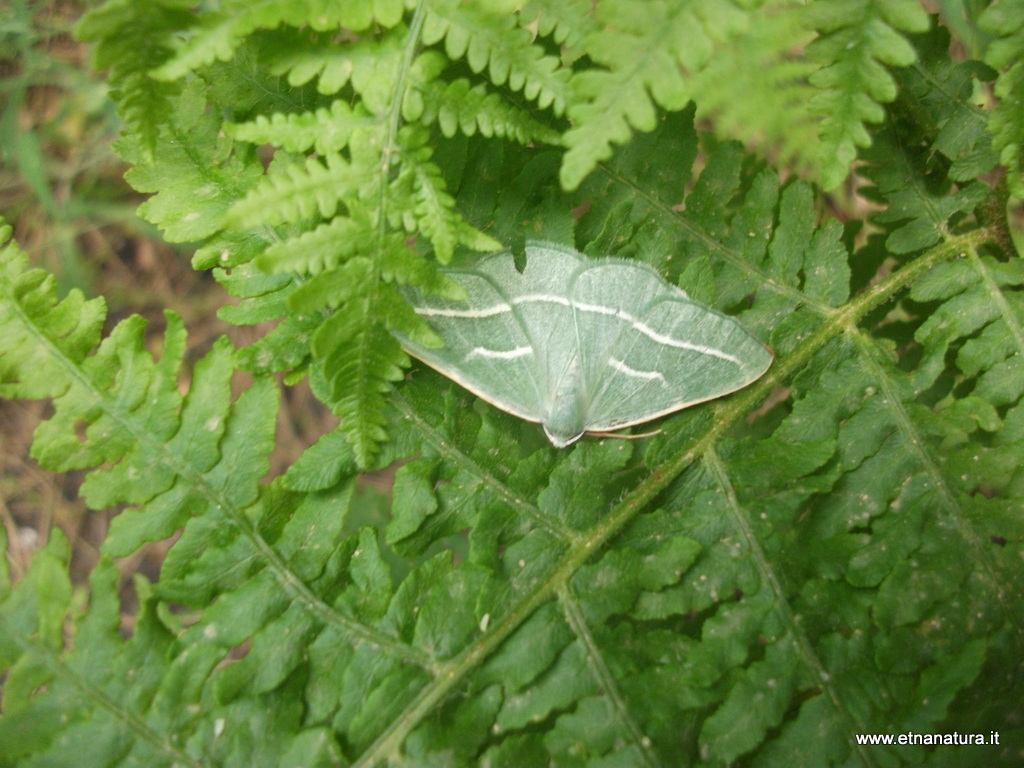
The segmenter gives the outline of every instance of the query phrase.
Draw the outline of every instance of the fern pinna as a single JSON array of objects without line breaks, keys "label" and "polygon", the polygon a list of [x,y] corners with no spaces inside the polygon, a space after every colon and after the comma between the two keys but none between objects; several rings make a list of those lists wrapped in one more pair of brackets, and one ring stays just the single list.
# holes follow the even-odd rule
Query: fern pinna
[{"label": "fern pinna", "polygon": [[[54,402],[36,433],[32,456],[49,471],[85,470],[82,496],[97,510],[120,505],[87,586],[70,583],[68,539],[55,528],[22,579],[0,569],[0,668],[5,669],[0,764],[35,766],[67,764],[108,766],[631,765],[1019,765],[1024,529],[1024,276],[1006,205],[1021,190],[1021,0],[995,2],[976,20],[991,40],[980,61],[953,61],[945,28],[914,2],[776,4],[705,0],[456,3],[452,0],[225,0],[198,8],[183,0],[109,0],[81,19],[126,123],[117,150],[130,165],[128,182],[149,196],[139,211],[171,241],[196,243],[195,267],[212,270],[230,296],[218,314],[230,323],[271,328],[257,342],[237,350],[225,338],[192,364],[182,321],[171,312],[158,339],[134,316],[104,334],[104,300],[66,295],[8,239],[0,252],[0,396]],[[436,267],[531,238],[642,261],[769,343],[777,360],[763,379],[729,397],[662,419],[659,434],[633,441],[584,439],[565,451],[551,448],[538,427],[501,413],[406,358],[391,331],[432,342],[399,290],[406,285],[456,300],[460,290]],[[305,377],[339,422],[284,473],[268,478],[280,388]],[[839,223],[807,180],[780,181],[755,150],[762,149],[832,188],[858,163],[858,186],[872,213]],[[155,584],[136,576],[132,631],[123,633],[116,559],[173,536]],[[358,473],[393,467],[388,499],[369,494]],[[986,743],[948,747],[954,732]],[[735,59],[756,50],[762,66]]]}]

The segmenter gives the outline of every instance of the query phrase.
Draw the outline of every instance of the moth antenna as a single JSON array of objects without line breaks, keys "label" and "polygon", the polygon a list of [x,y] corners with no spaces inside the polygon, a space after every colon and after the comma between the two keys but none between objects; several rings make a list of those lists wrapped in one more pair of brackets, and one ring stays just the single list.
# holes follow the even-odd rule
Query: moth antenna
[{"label": "moth antenna", "polygon": [[663,433],[663,429],[657,429],[652,431],[636,434],[627,434],[615,432],[587,431],[586,435],[597,438],[604,438],[625,439],[629,440],[645,438],[655,436]]}]

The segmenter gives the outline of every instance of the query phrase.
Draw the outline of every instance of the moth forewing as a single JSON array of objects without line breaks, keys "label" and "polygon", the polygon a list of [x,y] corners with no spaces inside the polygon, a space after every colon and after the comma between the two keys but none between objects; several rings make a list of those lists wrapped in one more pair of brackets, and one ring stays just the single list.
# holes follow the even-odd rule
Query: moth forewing
[{"label": "moth forewing", "polygon": [[496,407],[530,421],[540,422],[553,445],[566,448],[587,432],[603,433],[642,423],[740,389],[760,377],[771,364],[772,354],[733,318],[693,301],[646,265],[615,258],[589,258],[571,248],[533,240],[526,245],[526,266],[520,274],[509,250],[487,256],[472,268],[441,270],[467,290],[465,302],[426,296],[411,288],[405,292],[418,315],[446,342],[443,348],[426,348],[397,333],[404,349]]}]

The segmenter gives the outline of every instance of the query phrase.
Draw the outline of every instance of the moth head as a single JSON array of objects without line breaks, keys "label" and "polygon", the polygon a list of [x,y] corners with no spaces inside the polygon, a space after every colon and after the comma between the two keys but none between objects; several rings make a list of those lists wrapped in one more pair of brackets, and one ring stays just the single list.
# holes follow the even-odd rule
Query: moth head
[{"label": "moth head", "polygon": [[555,447],[562,448],[567,447],[582,437],[585,432],[584,410],[574,393],[566,392],[555,399],[554,406],[548,418],[544,420],[543,426],[545,433],[550,441]]},{"label": "moth head", "polygon": [[585,432],[581,431],[577,433],[567,432],[560,432],[554,431],[552,427],[548,424],[543,425],[545,434],[553,445],[557,448],[562,448],[567,447],[581,438]]}]

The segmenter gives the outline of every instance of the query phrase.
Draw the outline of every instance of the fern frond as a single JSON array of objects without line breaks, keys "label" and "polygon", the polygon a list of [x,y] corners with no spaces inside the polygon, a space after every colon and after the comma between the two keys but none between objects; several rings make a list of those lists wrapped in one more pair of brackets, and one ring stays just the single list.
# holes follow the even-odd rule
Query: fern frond
[{"label": "fern frond", "polygon": [[1008,182],[1016,197],[1024,198],[1024,117],[1024,2],[1020,0],[1002,0],[986,9],[979,19],[979,26],[998,38],[990,44],[985,56],[986,62],[1001,73],[995,87],[995,93],[1001,100],[989,118],[993,145],[1000,154],[1000,162],[1011,171]]},{"label": "fern frond", "polygon": [[[958,386],[965,389],[958,399],[944,403],[942,424],[951,447],[963,448],[966,436],[978,428],[993,433],[1000,425],[999,415],[992,409],[1017,406],[1024,397],[1024,364],[1021,352],[1024,347],[1024,304],[1024,267],[1021,262],[999,262],[989,257],[971,253],[965,258],[943,265],[927,274],[913,288],[910,295],[916,302],[942,302],[917,332],[916,339],[937,356],[952,357],[959,372]],[[1019,471],[1013,464],[1007,464],[1008,454],[998,461],[1000,448],[994,447],[985,451],[992,454],[979,472],[990,473],[1001,488]],[[956,409],[968,417],[967,428],[950,418]],[[968,402],[973,413],[966,410]]]},{"label": "fern frond", "polygon": [[981,182],[970,183],[955,189],[947,178],[949,164],[945,162],[936,163],[913,145],[909,145],[892,126],[888,131],[876,131],[871,148],[863,154],[873,164],[864,168],[864,174],[874,182],[874,186],[863,189],[865,196],[886,201],[886,207],[873,218],[891,230],[886,241],[887,248],[894,254],[907,254],[932,245],[949,236],[963,216],[971,213],[989,194],[988,186]]},{"label": "fern frond", "polygon": [[255,227],[265,224],[294,223],[320,216],[326,218],[332,217],[347,197],[356,196],[363,186],[374,182],[376,176],[375,169],[366,165],[348,161],[338,153],[330,153],[322,160],[312,157],[301,163],[279,153],[262,183],[234,205],[230,211],[231,223],[241,227]]},{"label": "fern frond", "polygon": [[[75,360],[82,359],[99,341],[106,314],[106,304],[102,298],[86,300],[80,291],[74,290],[61,300],[57,298],[55,277],[42,270],[29,270],[27,257],[11,239],[12,228],[0,219],[0,336],[3,340],[3,349],[0,355],[0,396],[8,398],[49,398],[64,394],[73,383],[73,373],[56,371],[45,364],[53,354],[62,355]],[[26,315],[46,322],[43,328],[24,322]]]},{"label": "fern frond", "polygon": [[443,41],[448,58],[452,60],[465,59],[472,72],[479,73],[486,71],[489,79],[496,86],[507,85],[513,91],[520,92],[543,109],[551,108],[557,116],[564,111],[569,99],[568,89],[569,73],[556,57],[546,54],[542,48],[532,43],[529,31],[517,25],[517,17],[498,8],[489,8],[486,4],[476,5],[459,4],[453,0],[431,0],[422,31],[422,40],[427,46]]},{"label": "fern frond", "polygon": [[817,117],[807,108],[815,90],[806,82],[815,65],[792,53],[805,45],[810,34],[800,22],[803,9],[795,7],[779,8],[770,5],[753,11],[746,31],[716,47],[715,54],[702,69],[689,73],[688,86],[699,117],[713,120],[717,134],[735,138],[759,150],[759,154],[775,157],[786,166],[817,174],[818,162]]},{"label": "fern frond", "polygon": [[427,53],[420,57],[414,66],[414,72],[423,73],[422,82],[407,92],[402,111],[403,116],[407,121],[420,123],[428,126],[437,123],[443,135],[450,138],[458,134],[472,136],[477,132],[486,137],[508,138],[524,144],[535,141],[551,144],[559,143],[561,134],[535,120],[529,113],[502,99],[498,94],[489,92],[482,84],[473,85],[463,77],[447,83],[436,78],[444,64],[443,56]]},{"label": "fern frond", "polygon": [[362,104],[375,116],[386,112],[390,103],[406,57],[406,48],[410,43],[407,29],[400,27],[371,38],[352,41],[340,46],[331,38],[309,40],[301,35],[292,35],[278,40],[272,51],[271,72],[277,75],[286,75],[290,85],[301,85],[317,78],[317,92],[327,95],[337,94],[348,85],[360,95]]},{"label": "fern frond", "polygon": [[612,145],[625,143],[635,130],[650,131],[655,127],[657,106],[670,111],[680,110],[691,96],[683,73],[702,69],[708,62],[716,45],[742,32],[748,20],[747,12],[732,0],[705,0],[696,4],[662,1],[640,3],[633,0],[613,0],[594,7],[600,26],[585,42],[585,53],[604,69],[595,68],[578,74],[573,81],[573,99],[568,115],[574,126],[564,134],[567,151],[562,165],[561,182],[566,189],[575,189],[597,163],[611,156]]},{"label": "fern frond", "polygon": [[248,263],[229,270],[215,268],[214,276],[230,295],[240,298],[237,304],[223,306],[218,311],[218,318],[237,326],[252,325],[263,322],[276,322],[276,326],[266,334],[249,345],[238,350],[236,357],[240,368],[259,374],[285,373],[286,383],[293,383],[305,375],[310,356],[311,339],[324,320],[319,307],[307,314],[292,314],[292,298],[300,284],[292,274],[269,274]]},{"label": "fern frond", "polygon": [[[397,590],[372,532],[345,537],[343,529],[354,485],[349,479],[338,489],[302,498],[276,490],[267,492],[267,504],[254,512],[270,541],[249,528],[194,517],[171,549],[155,589],[142,578],[135,580],[141,604],[129,638],[122,636],[118,569],[106,556],[91,573],[88,606],[83,609],[68,577],[68,544],[59,530],[53,532],[23,580],[0,596],[0,664],[5,671],[5,712],[0,721],[0,757],[5,763],[66,762],[68,733],[83,740],[76,759],[119,765],[200,765],[214,759],[224,765],[251,765],[269,759],[276,765],[331,765],[343,760],[338,738],[322,723],[325,713],[338,709],[340,688],[328,686],[299,705],[291,677],[312,656],[317,673],[346,676],[349,685],[371,692],[397,672],[428,669],[430,658],[422,651],[394,638],[415,627],[417,612],[411,604],[436,601],[437,561],[419,569],[420,588]],[[349,617],[356,612],[392,622],[394,636],[359,624]],[[201,608],[185,627],[164,606],[166,600]],[[244,662],[233,656],[240,641],[250,646]],[[285,582],[293,587],[268,600],[269,593]],[[355,652],[355,638],[365,641],[370,652]],[[330,606],[317,597],[328,589],[334,591]],[[220,725],[212,726],[204,714],[208,707]],[[260,741],[247,736],[252,726],[260,728]],[[282,635],[294,638],[287,651],[279,641]],[[314,719],[302,725],[300,710]]]},{"label": "fern frond", "polygon": [[[116,517],[103,546],[110,554],[127,554],[207,516],[212,529],[229,530],[238,538],[258,541],[243,511],[258,498],[258,481],[267,471],[276,415],[276,387],[264,377],[232,403],[230,381],[234,368],[229,346],[222,340],[193,370],[186,396],[178,382],[186,338],[180,319],[169,313],[162,357],[157,362],[143,347],[144,322],[135,316],[121,323],[95,348],[103,315],[101,302],[82,303],[77,293],[59,302],[52,278],[41,279],[40,270],[26,270],[25,258],[9,244],[0,253],[0,307],[3,313],[0,353],[7,397],[54,397],[54,415],[37,427],[32,454],[46,468],[89,470],[81,491],[94,508],[123,503],[134,505]],[[56,763],[66,758],[65,734],[73,730],[103,762],[125,760],[153,765],[193,763],[190,747],[171,745],[164,734],[185,728],[196,719],[177,706],[184,694],[174,665],[209,670],[200,659],[203,649],[176,660],[174,634],[159,620],[156,602],[145,600],[130,640],[121,637],[117,568],[105,557],[91,575],[89,610],[74,610],[66,574],[67,546],[59,532],[51,532],[49,549],[33,561],[32,571],[0,604],[0,654],[5,672],[5,716],[0,723],[0,758],[6,763],[28,757]],[[23,601],[36,588],[45,600]],[[73,636],[77,645],[65,649],[64,638]],[[20,349],[36,350],[34,357],[19,354]],[[225,650],[213,648],[219,659]]]},{"label": "fern frond", "polygon": [[222,145],[220,138],[221,122],[218,116],[206,112],[204,92],[200,83],[192,82],[172,102],[170,116],[164,115],[164,129],[156,145],[158,154],[149,160],[142,144],[128,137],[123,137],[114,144],[118,153],[134,166],[126,173],[126,179],[137,191],[154,193],[139,209],[139,213],[162,229],[166,238],[172,242],[189,242],[208,237],[223,227],[230,207],[259,179],[262,170],[253,155],[242,152],[220,162],[210,162],[218,156]]},{"label": "fern frond", "polygon": [[527,0],[520,13],[524,21],[533,22],[526,25],[528,29],[536,25],[536,33],[541,36],[549,36],[557,43],[563,45],[569,51],[581,51],[585,37],[596,29],[596,20],[592,12],[593,6],[586,0]]},{"label": "fern frond", "polygon": [[[71,731],[85,739],[76,759],[108,761],[133,758],[154,765],[192,763],[188,751],[165,740],[161,728],[149,707],[158,691],[175,640],[170,630],[158,619],[155,600],[142,606],[133,636],[125,641],[119,630],[118,570],[107,557],[90,574],[88,609],[76,606],[68,573],[69,548],[65,535],[55,529],[48,544],[33,559],[30,570],[0,605],[0,648],[0,666],[9,670],[5,685],[5,712],[0,721],[0,760],[11,765],[33,760],[55,764],[67,761],[67,747],[63,737]],[[77,648],[66,651],[63,635],[66,630],[75,637]]]},{"label": "fern frond", "polygon": [[[286,171],[287,183],[273,182],[240,204],[239,211],[257,225],[267,194],[305,200],[305,188],[329,196],[327,207],[295,209],[300,216],[333,215],[333,207],[345,201],[350,216],[339,216],[313,230],[272,245],[258,260],[271,270],[295,269],[315,277],[289,296],[287,306],[277,297],[255,295],[252,309],[225,313],[225,319],[249,322],[266,319],[275,313],[299,312],[299,322],[285,323],[276,335],[247,352],[247,366],[257,365],[259,370],[301,363],[310,347],[317,357],[313,380],[321,382],[316,391],[349,428],[361,466],[370,465],[375,445],[384,437],[382,413],[389,382],[399,378],[406,358],[385,328],[391,325],[410,330],[417,324],[404,301],[396,293],[389,298],[366,300],[365,295],[376,296],[375,281],[384,278],[435,286],[437,281],[417,266],[393,252],[406,252],[402,237],[389,234],[382,241],[374,221],[357,198],[368,196],[360,187],[382,183],[375,168],[369,168],[362,185],[337,156],[328,156],[328,164],[340,173],[335,183],[326,184],[322,177],[331,170],[310,159],[304,169]],[[395,209],[411,210],[405,222],[411,231],[422,231],[430,237],[440,258],[448,258],[457,243],[481,249],[493,248],[498,244],[454,214],[454,201],[444,190],[444,184],[424,145],[416,142],[401,149],[398,174],[388,188],[389,194],[397,197]],[[300,333],[304,343],[287,350]],[[359,255],[373,254],[376,267]],[[317,315],[322,308],[334,313],[328,318]],[[420,201],[410,207],[404,200],[414,198]],[[280,197],[277,201],[278,210],[285,210]]]},{"label": "fern frond", "polygon": [[354,206],[349,217],[339,215],[311,230],[304,232],[300,235],[273,243],[260,255],[256,262],[261,269],[271,273],[296,273],[306,275],[315,275],[334,268],[350,257],[367,250],[371,245],[373,228],[371,216],[361,207]]},{"label": "fern frond", "polygon": [[412,187],[408,190],[415,202],[410,206],[395,205],[395,209],[406,209],[409,213],[404,225],[408,232],[421,231],[429,237],[438,260],[442,263],[449,263],[457,245],[464,245],[473,250],[481,252],[501,250],[502,244],[467,223],[456,213],[454,200],[445,190],[445,185],[439,168],[430,160],[432,153],[427,144],[428,137],[425,131],[415,130],[410,127],[402,131],[398,136],[401,149],[401,171],[394,185],[396,193],[406,186]]},{"label": "fern frond", "polygon": [[259,115],[252,122],[225,125],[226,132],[234,138],[255,144],[273,144],[290,152],[298,153],[313,149],[320,155],[338,153],[346,147],[353,133],[358,130],[372,130],[379,123],[358,107],[354,110],[343,100],[332,101],[330,107],[319,108],[314,111],[289,114],[275,113],[270,116]]},{"label": "fern frond", "polygon": [[173,54],[173,34],[193,24],[190,0],[159,0],[141,5],[130,0],[116,0],[95,8],[82,17],[75,30],[79,39],[95,43],[94,60],[96,68],[109,68],[109,81],[113,91],[111,95],[118,103],[118,113],[137,137],[147,159],[152,160],[161,125],[174,108],[173,99],[181,90],[181,83],[159,82],[152,77],[152,72],[166,62]]},{"label": "fern frond", "polygon": [[[126,554],[144,543],[168,536],[190,515],[213,509],[240,510],[254,501],[257,480],[265,472],[273,434],[276,392],[270,380],[259,381],[232,406],[229,383],[233,368],[229,345],[222,341],[195,367],[187,398],[179,390],[178,377],[185,345],[185,331],[178,316],[168,313],[163,356],[156,362],[143,346],[145,322],[137,316],[124,321],[94,350],[103,305],[93,302],[84,305],[76,295],[58,302],[53,280],[40,280],[38,270],[24,271],[24,257],[10,247],[4,249],[3,307],[16,312],[5,316],[4,350],[0,356],[9,393],[28,398],[53,397],[55,414],[37,427],[32,452],[41,465],[54,470],[90,469],[81,490],[89,504],[100,509],[119,503],[146,504],[146,515],[127,510],[118,517],[106,545]],[[34,339],[35,357],[18,354],[14,345],[23,344],[27,334]],[[245,451],[238,441],[249,442]]]},{"label": "fern frond", "polygon": [[992,147],[985,114],[977,103],[980,83],[994,79],[992,71],[977,61],[958,63],[950,62],[948,54],[950,40],[948,32],[939,26],[925,34],[912,38],[919,53],[919,61],[914,67],[897,70],[897,80],[915,107],[914,112],[905,114],[897,107],[895,112],[912,124],[918,122],[914,129],[935,138],[932,147],[953,162],[948,173],[954,181],[971,181],[990,171],[1000,159]]},{"label": "fern frond", "polygon": [[[389,225],[428,236],[440,261],[449,260],[457,244],[480,250],[496,250],[501,245],[464,221],[455,211],[455,204],[427,148],[428,134],[410,127],[388,138],[389,124],[368,120],[362,125],[351,125],[348,107],[336,107],[332,113],[298,113],[231,129],[235,136],[299,150],[308,148],[310,133],[303,128],[331,123],[338,113],[348,124],[339,140],[319,143],[323,159],[308,158],[302,166],[279,152],[269,170],[266,182],[233,207],[229,224],[254,227],[341,217],[272,244],[258,261],[275,270],[294,268],[317,277],[289,296],[290,306],[309,317],[324,308],[334,314],[317,322],[312,352],[323,357],[313,369],[319,392],[350,429],[360,463],[369,464],[375,444],[383,438],[381,410],[388,382],[396,379],[405,357],[382,327],[390,314],[401,328],[418,325],[407,311],[382,312],[377,300],[360,301],[352,288],[374,293],[373,281],[384,276],[387,263],[404,266],[393,278],[403,282],[437,283],[436,279],[403,261],[384,256],[396,247],[390,235],[381,240],[380,217],[385,216]],[[341,79],[320,68],[320,91],[325,90],[325,78],[339,89],[351,75],[351,84],[371,113],[388,113],[397,94],[413,94],[417,82],[430,86],[431,75],[421,65],[408,68],[409,83],[395,90],[394,80],[399,70],[380,66],[382,55],[396,66],[409,59],[408,46],[417,41],[394,33],[365,47],[367,68],[358,66],[359,47],[342,48],[352,65],[340,67]],[[536,123],[502,107],[499,101],[483,98],[473,104],[472,126],[488,133],[530,129],[532,135],[543,132]],[[299,328],[290,325],[276,334],[276,340],[247,352],[247,366],[299,364],[307,355],[297,349],[290,355],[281,345],[293,340]],[[253,307],[224,314],[227,318],[246,323],[284,309],[276,298],[253,296]],[[298,58],[313,55],[301,49],[295,56],[279,58],[275,65],[297,82],[316,74]],[[358,253],[374,254],[379,266],[366,273],[367,263],[349,258]],[[381,198],[387,206],[368,216],[365,201]]]},{"label": "fern frond", "polygon": [[199,16],[199,23],[191,29],[189,37],[169,61],[152,72],[154,79],[170,81],[180,79],[215,61],[228,61],[246,37],[258,30],[271,30],[283,26],[298,28],[307,26],[316,31],[333,31],[341,27],[357,31],[365,30],[375,23],[387,28],[397,25],[401,20],[405,10],[404,0],[354,0],[350,2],[318,2],[314,0],[272,0],[226,0],[217,11],[209,11]]},{"label": "fern frond", "polygon": [[817,3],[808,6],[805,23],[820,34],[820,38],[807,47],[806,56],[823,66],[811,76],[811,83],[822,90],[810,106],[823,116],[821,127],[821,155],[825,188],[835,187],[845,179],[858,147],[868,147],[870,139],[864,123],[880,123],[884,113],[881,104],[891,102],[896,96],[896,83],[886,68],[910,66],[916,59],[915,50],[901,32],[925,32],[929,26],[928,15],[916,0],[897,0],[886,2],[867,2]]},{"label": "fern frond", "polygon": [[[382,242],[367,231],[365,213],[354,219],[338,217],[317,229],[269,248],[260,258],[266,269],[283,273],[271,276],[243,267],[215,273],[231,294],[243,298],[236,307],[226,307],[218,314],[229,322],[246,325],[283,318],[275,330],[238,354],[245,369],[265,374],[284,370],[294,377],[311,369],[314,390],[338,417],[354,448],[360,466],[369,466],[383,437],[385,398],[390,382],[400,379],[408,360],[386,328],[403,328],[414,334],[418,321],[406,302],[389,286],[377,288],[379,279],[409,281],[445,293],[446,285],[427,262],[409,254],[401,235],[388,235],[383,241],[385,253],[372,252]],[[308,278],[298,283],[289,277],[296,268]],[[322,258],[310,249],[319,242],[323,251]]]},{"label": "fern frond", "polygon": [[[983,66],[969,63],[954,65],[946,54],[950,38],[941,29],[913,38],[921,55],[918,63],[897,73],[903,97],[889,109],[885,124],[873,132],[871,146],[861,156],[870,163],[861,172],[875,184],[862,190],[865,196],[886,204],[873,218],[887,230],[886,248],[893,254],[902,255],[932,246],[964,227],[973,226],[971,215],[990,192],[986,184],[973,180],[996,162],[984,118],[970,102],[978,77],[990,74]],[[967,181],[957,186],[953,180],[965,176]]]},{"label": "fern frond", "polygon": [[394,337],[381,326],[392,312],[389,306],[407,313],[407,306],[398,293],[374,286],[372,272],[366,270],[367,264],[352,259],[343,267],[346,287],[353,297],[342,305],[321,325],[313,339],[312,348],[319,361],[312,380],[313,388],[349,429],[349,438],[360,466],[370,466],[378,445],[386,438],[385,396],[389,390],[388,384],[401,379],[408,361]]}]

